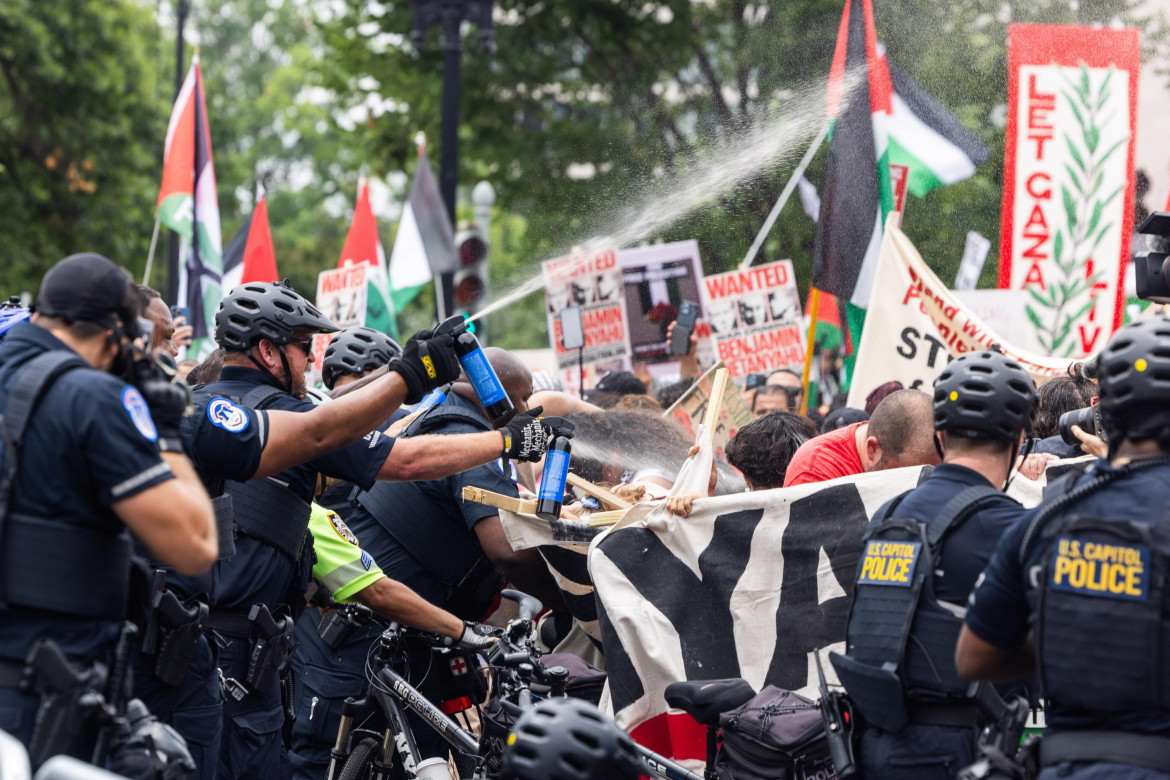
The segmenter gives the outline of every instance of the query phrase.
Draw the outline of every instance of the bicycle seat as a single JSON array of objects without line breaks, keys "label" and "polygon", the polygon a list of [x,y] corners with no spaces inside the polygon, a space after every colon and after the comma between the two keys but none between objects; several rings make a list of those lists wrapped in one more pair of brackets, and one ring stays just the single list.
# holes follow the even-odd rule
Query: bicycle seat
[{"label": "bicycle seat", "polygon": [[683,710],[698,722],[710,726],[717,725],[722,713],[736,708],[756,696],[756,692],[747,681],[740,678],[718,680],[674,682],[666,687],[664,695],[666,701],[671,707]]}]

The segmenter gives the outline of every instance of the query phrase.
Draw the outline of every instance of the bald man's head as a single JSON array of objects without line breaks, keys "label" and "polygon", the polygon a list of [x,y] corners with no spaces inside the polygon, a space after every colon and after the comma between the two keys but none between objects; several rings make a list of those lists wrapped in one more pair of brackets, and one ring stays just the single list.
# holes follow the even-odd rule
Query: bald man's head
[{"label": "bald man's head", "polygon": [[867,436],[871,441],[876,441],[878,452],[870,453],[873,467],[866,470],[878,470],[920,465],[937,464],[939,460],[933,441],[932,398],[924,392],[906,389],[894,392],[883,399],[875,409],[869,421]]},{"label": "bald man's head", "polygon": [[[532,392],[532,375],[526,365],[513,354],[503,349],[495,347],[485,347],[483,352],[499,379],[507,395],[518,412],[526,411],[527,401]],[[461,372],[456,384],[457,389],[462,386],[461,395],[468,397],[475,397],[465,372]],[[506,424],[510,417],[495,421],[500,425]]]}]

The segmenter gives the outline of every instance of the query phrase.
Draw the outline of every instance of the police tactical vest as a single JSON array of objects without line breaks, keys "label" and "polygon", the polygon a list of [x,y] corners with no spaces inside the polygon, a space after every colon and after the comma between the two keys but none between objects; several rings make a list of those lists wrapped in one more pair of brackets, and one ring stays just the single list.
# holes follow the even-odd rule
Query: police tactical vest
[{"label": "police tactical vest", "polygon": [[971,686],[959,678],[952,659],[963,619],[935,599],[934,575],[944,537],[968,518],[998,499],[1003,494],[986,484],[966,488],[946,503],[935,518],[925,525],[912,518],[896,517],[896,507],[906,493],[887,504],[866,531],[847,631],[847,655],[830,654],[830,659],[850,697],[867,720],[882,728],[896,732],[908,722],[907,701],[928,704],[960,703],[968,698]]},{"label": "police tactical vest", "polygon": [[1065,706],[1082,708],[1102,714],[1170,708],[1170,609],[1167,599],[1167,578],[1170,574],[1170,510],[1165,511],[1155,524],[1074,514],[1056,515],[1038,537],[1043,550],[1034,639],[1042,694]]},{"label": "police tactical vest", "polygon": [[[12,512],[10,505],[25,430],[39,400],[58,377],[71,370],[91,366],[73,352],[55,350],[38,355],[22,369],[0,415],[0,601],[0,612],[11,606],[46,610],[90,619],[119,619],[126,614],[130,585],[131,542],[127,531],[98,530],[99,518],[86,507],[79,507],[75,520],[94,520],[91,524],[49,521],[32,514]],[[45,583],[46,572],[54,573],[51,585]]]}]

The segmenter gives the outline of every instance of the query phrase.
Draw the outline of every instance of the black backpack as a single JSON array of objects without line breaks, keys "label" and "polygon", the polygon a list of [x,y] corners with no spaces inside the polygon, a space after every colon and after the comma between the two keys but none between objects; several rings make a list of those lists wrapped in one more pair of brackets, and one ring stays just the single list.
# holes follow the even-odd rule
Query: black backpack
[{"label": "black backpack", "polygon": [[725,713],[719,718],[723,732],[723,742],[714,767],[719,780],[828,780],[836,778],[819,705],[795,693],[772,686],[766,686],[760,693],[737,709]]}]

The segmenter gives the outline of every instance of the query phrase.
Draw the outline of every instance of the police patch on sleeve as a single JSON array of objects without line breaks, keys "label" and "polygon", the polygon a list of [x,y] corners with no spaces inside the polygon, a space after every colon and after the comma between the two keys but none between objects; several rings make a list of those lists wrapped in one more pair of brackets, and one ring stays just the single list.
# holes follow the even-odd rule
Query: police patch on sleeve
[{"label": "police patch on sleeve", "polygon": [[148,441],[155,442],[158,438],[158,433],[145,400],[137,388],[130,386],[125,386],[121,394],[121,401],[123,406],[135,427]]},{"label": "police patch on sleeve", "polygon": [[914,571],[921,548],[921,542],[897,542],[872,540],[867,543],[864,555],[861,573],[858,579],[858,584],[906,587],[912,586]]},{"label": "police patch on sleeve", "polygon": [[206,407],[207,418],[216,426],[231,433],[240,433],[248,427],[250,420],[245,410],[224,398],[215,398]]},{"label": "police patch on sleeve", "polygon": [[345,541],[351,545],[358,546],[359,541],[355,534],[351,531],[338,514],[332,511],[328,511],[327,516],[336,533]]},{"label": "police patch on sleeve", "polygon": [[1056,589],[1088,596],[1145,601],[1148,595],[1150,552],[1148,547],[1140,545],[1108,544],[1061,535],[1057,540],[1051,571],[1051,586]]},{"label": "police patch on sleeve", "polygon": [[363,551],[360,557],[360,561],[364,568],[368,571],[373,563],[372,557],[367,552]]}]

